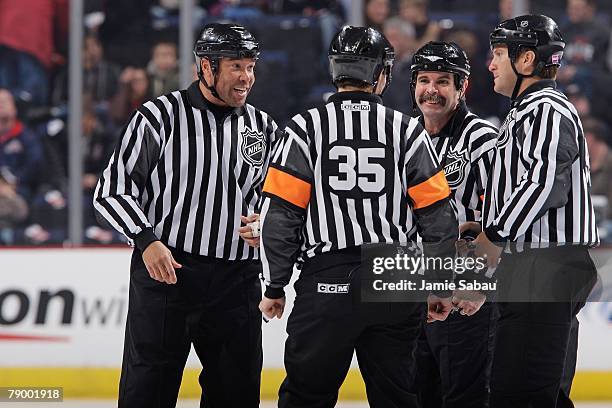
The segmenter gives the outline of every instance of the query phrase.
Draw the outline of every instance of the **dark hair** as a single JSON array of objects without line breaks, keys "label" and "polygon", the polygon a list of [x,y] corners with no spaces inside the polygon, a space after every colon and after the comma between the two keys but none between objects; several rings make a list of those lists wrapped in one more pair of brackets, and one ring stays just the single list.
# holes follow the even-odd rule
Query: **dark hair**
[{"label": "dark hair", "polygon": [[360,89],[365,90],[373,86],[368,84],[367,84],[362,81],[350,78],[344,78],[336,81],[335,84],[338,88],[349,87],[354,87]]}]

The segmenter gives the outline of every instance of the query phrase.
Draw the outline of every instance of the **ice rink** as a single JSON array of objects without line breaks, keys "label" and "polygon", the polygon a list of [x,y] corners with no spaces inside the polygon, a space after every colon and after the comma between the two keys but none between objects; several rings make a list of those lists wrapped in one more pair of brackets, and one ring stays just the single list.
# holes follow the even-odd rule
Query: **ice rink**
[{"label": "ice rink", "polygon": [[[4,403],[0,402],[0,407],[23,408],[40,408],[44,407],[73,408],[109,408],[116,407],[116,402],[112,400],[68,400],[60,403],[27,403],[23,402],[15,403]],[[612,401],[610,402],[580,402],[576,404],[576,408],[612,408]],[[367,408],[368,404],[364,402],[342,402],[337,405],[338,408]],[[199,408],[198,400],[182,400],[177,404],[177,408]],[[271,401],[262,402],[261,408],[270,408],[277,407],[275,403]]]}]

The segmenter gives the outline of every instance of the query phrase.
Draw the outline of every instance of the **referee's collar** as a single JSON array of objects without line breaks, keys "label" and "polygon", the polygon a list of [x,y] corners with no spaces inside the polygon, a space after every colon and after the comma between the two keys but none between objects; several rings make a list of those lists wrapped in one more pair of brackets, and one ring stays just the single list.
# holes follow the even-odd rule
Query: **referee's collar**
[{"label": "referee's collar", "polygon": [[382,100],[380,96],[372,93],[357,91],[350,91],[346,92],[338,92],[332,95],[328,98],[328,102],[336,102],[348,100],[359,100],[359,101],[363,100],[372,102],[382,104]]},{"label": "referee's collar", "polygon": [[512,106],[518,105],[524,98],[533,93],[541,90],[545,88],[550,88],[557,89],[556,81],[551,79],[543,79],[534,83],[525,89],[523,93],[522,93],[512,102]]},{"label": "referee's collar", "polygon": [[[431,138],[436,137],[444,138],[447,137],[454,137],[456,129],[461,129],[461,125],[469,112],[465,100],[461,99],[455,112],[441,130],[436,134],[429,135]],[[425,127],[424,117],[422,113],[419,117],[419,122]]]},{"label": "referee's collar", "polygon": [[[211,106],[213,103],[207,100],[203,95],[199,87],[199,81],[195,81],[187,88],[187,96],[190,103],[193,107],[202,110],[211,110]],[[245,109],[244,106],[233,108],[232,114],[233,113],[240,115],[243,113]]]}]

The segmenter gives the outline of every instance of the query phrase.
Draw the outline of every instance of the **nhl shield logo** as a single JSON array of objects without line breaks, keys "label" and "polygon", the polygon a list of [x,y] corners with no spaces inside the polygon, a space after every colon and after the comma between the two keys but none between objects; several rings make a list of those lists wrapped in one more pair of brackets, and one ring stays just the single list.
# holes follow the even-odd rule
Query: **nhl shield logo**
[{"label": "nhl shield logo", "polygon": [[462,151],[452,151],[448,153],[444,167],[445,174],[449,187],[456,188],[462,183],[465,178],[467,169],[469,162],[468,151],[466,149]]},{"label": "nhl shield logo", "polygon": [[513,108],[509,113],[500,127],[498,133],[498,138],[496,144],[497,148],[503,148],[507,144],[510,139],[510,129],[509,131],[510,124],[515,118],[516,111]]},{"label": "nhl shield logo", "polygon": [[264,154],[266,147],[266,143],[263,134],[246,126],[241,134],[242,139],[241,150],[243,158],[252,166],[258,167],[263,165]]}]

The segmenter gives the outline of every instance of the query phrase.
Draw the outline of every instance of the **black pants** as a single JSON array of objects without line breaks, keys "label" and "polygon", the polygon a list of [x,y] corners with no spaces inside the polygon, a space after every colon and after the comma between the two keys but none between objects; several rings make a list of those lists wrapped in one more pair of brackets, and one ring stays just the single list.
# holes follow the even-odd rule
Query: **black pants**
[{"label": "black pants", "polygon": [[258,306],[261,296],[259,273],[261,268],[259,261],[228,261],[173,251],[174,258],[184,267],[177,269],[177,284],[171,285],[157,282],[149,277],[139,251],[135,250],[132,257],[130,280],[129,303],[119,395],[119,408],[158,408],[175,407],[183,371],[192,343],[203,367],[199,380],[202,390],[200,407],[215,408],[258,408],[262,364],[261,317]]},{"label": "black pants", "polygon": [[562,389],[563,377],[573,370],[571,358],[566,363],[570,340],[572,322],[583,305],[596,279],[596,269],[585,247],[562,247],[558,248],[534,250],[523,253],[503,256],[497,271],[499,293],[501,300],[499,304],[500,318],[498,322],[491,381],[491,408],[520,408],[525,407],[552,408],[572,405]]},{"label": "black pants", "polygon": [[[355,350],[366,388],[369,405],[375,408],[409,408],[418,406],[414,386],[414,352],[421,324],[425,317],[425,303],[364,303],[360,301],[358,258],[341,253],[321,255],[306,263],[295,286],[297,297],[287,325],[288,338],[285,345],[285,364],[287,375],[279,391],[279,408],[296,407],[321,408],[335,406],[339,389],[345,378]],[[336,285],[334,290],[340,291],[350,284],[348,293],[324,293],[319,284]]]},{"label": "black pants", "polygon": [[571,387],[574,378],[577,359],[578,338],[579,324],[577,317],[574,317],[571,324],[570,334],[568,342],[568,347],[565,360],[563,374],[561,382],[561,391],[559,394],[556,407],[559,408],[574,408],[574,405],[570,398]]},{"label": "black pants", "polygon": [[420,401],[423,408],[483,408],[489,406],[489,386],[497,313],[496,303],[486,302],[474,316],[463,316],[458,313],[453,313],[443,322],[426,323],[419,339],[417,351],[417,381]]}]

